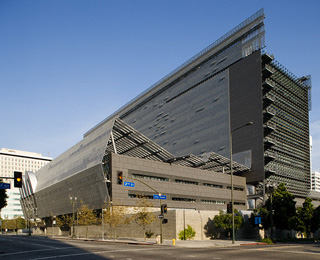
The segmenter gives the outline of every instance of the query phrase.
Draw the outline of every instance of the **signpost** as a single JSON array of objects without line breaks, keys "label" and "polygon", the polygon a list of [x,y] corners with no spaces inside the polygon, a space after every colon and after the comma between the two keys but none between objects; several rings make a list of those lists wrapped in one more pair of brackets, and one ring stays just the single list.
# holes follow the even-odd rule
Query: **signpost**
[{"label": "signpost", "polygon": [[10,189],[10,183],[1,183],[0,181],[0,189]]},{"label": "signpost", "polygon": [[166,200],[166,195],[164,195],[154,194],[153,197],[153,199],[157,199]]},{"label": "signpost", "polygon": [[124,186],[129,187],[135,187],[135,183],[133,182],[124,182]]}]

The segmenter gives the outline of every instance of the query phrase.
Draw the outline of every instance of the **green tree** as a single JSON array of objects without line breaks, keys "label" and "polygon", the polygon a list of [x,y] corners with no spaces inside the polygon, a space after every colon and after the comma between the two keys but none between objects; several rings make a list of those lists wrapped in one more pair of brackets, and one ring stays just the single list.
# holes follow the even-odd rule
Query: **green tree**
[{"label": "green tree", "polygon": [[[7,201],[8,197],[6,193],[6,189],[0,189],[0,212],[1,210],[1,209],[7,206]],[[0,178],[0,182],[4,182],[1,180]]]},{"label": "green tree", "polygon": [[[223,212],[221,209],[218,216],[217,214],[214,218],[214,221],[215,227],[220,229],[228,233],[228,238],[230,238],[230,235],[232,231],[232,214]],[[235,213],[234,220],[234,225],[235,231],[239,229],[243,226],[244,222],[243,216],[241,214],[237,209],[234,209],[234,215]]]},{"label": "green tree", "polygon": [[78,212],[78,224],[81,225],[86,226],[86,239],[88,235],[88,229],[89,225],[92,225],[97,223],[97,218],[93,210],[89,208],[90,207],[82,202],[80,203],[82,204]]},{"label": "green tree", "polygon": [[73,221],[72,216],[68,215],[60,215],[62,216],[57,217],[56,222],[57,220],[57,226],[60,227],[61,230],[65,231],[69,231],[72,225]]},{"label": "green tree", "polygon": [[272,218],[274,225],[277,229],[284,230],[288,230],[291,228],[290,223],[291,223],[290,219],[296,216],[296,208],[295,206],[296,202],[294,201],[295,197],[295,196],[288,192],[286,187],[284,183],[280,183],[277,189],[273,191],[271,195],[265,204],[265,207],[268,211],[273,213]]},{"label": "green tree", "polygon": [[[266,207],[262,206],[259,207],[254,209],[249,219],[249,223],[253,226],[257,226],[260,228],[258,229],[268,230],[271,226],[270,210],[269,212]],[[256,225],[255,218],[257,217],[261,217],[261,225],[260,227],[257,223]]]},{"label": "green tree", "polygon": [[26,222],[24,218],[20,217],[19,216],[16,220],[16,228],[18,229],[22,229],[26,227]]},{"label": "green tree", "polygon": [[320,206],[319,206],[314,210],[313,215],[311,221],[311,225],[310,229],[313,233],[320,228]]},{"label": "green tree", "polygon": [[299,231],[300,232],[304,233],[306,232],[306,228],[302,220],[301,220],[297,215],[289,219],[289,226],[291,230]]},{"label": "green tree", "polygon": [[189,225],[187,225],[187,229],[181,230],[178,235],[179,237],[179,239],[184,240],[188,240],[186,239],[190,240],[194,238],[196,234],[196,231]]},{"label": "green tree", "polygon": [[5,224],[7,229],[10,230],[14,231],[16,228],[16,223],[15,219],[8,219],[4,222],[6,222]]},{"label": "green tree", "polygon": [[145,197],[140,197],[136,204],[136,209],[137,211],[134,217],[135,222],[143,228],[144,237],[144,241],[146,241],[146,237],[145,230],[146,226],[150,225],[156,218],[152,211],[149,209],[154,206],[153,205],[150,201],[149,203]]},{"label": "green tree", "polygon": [[306,232],[308,237],[310,237],[312,226],[311,228],[312,223],[312,220],[314,212],[314,207],[312,203],[312,199],[308,197],[305,200],[304,204],[303,202],[303,207],[299,207],[297,210],[297,220],[299,231],[301,231]]},{"label": "green tree", "polygon": [[103,212],[103,218],[104,222],[109,224],[111,230],[113,230],[114,238],[115,241],[116,237],[116,228],[122,225],[126,225],[130,223],[131,218],[130,218],[126,215],[128,214],[127,209],[125,206],[112,206],[109,202],[106,206],[107,210]]}]

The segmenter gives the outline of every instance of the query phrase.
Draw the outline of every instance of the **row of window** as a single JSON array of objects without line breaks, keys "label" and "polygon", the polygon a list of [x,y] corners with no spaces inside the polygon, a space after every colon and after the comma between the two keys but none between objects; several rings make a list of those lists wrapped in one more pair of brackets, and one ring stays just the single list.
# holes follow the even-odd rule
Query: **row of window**
[{"label": "row of window", "polygon": [[9,164],[9,166],[5,166],[1,165],[1,169],[10,169],[14,170],[21,169],[28,169],[26,170],[31,169],[38,169],[42,167],[44,167],[39,165],[35,166],[16,166],[12,165],[12,168]]},{"label": "row of window", "polygon": [[1,162],[1,159],[5,161],[9,161],[22,162],[28,162],[43,163],[49,163],[46,161],[42,161],[34,159],[22,159],[11,157],[9,157],[1,156],[0,159]]},{"label": "row of window", "polygon": [[[172,201],[187,202],[196,203],[197,201],[197,199],[195,198],[177,197],[172,197],[171,199]],[[214,200],[204,199],[200,199],[200,203],[211,204],[217,204],[222,205],[226,204],[226,201],[220,200]],[[140,196],[136,194],[135,194],[128,194],[128,197],[131,198],[136,198]],[[153,199],[153,196],[149,195],[144,195],[143,197],[147,199]],[[234,202],[234,205],[245,205],[245,203],[238,202]],[[168,196],[167,199],[168,201]]]},{"label": "row of window", "polygon": [[[133,178],[139,178],[147,180],[163,181],[168,182],[170,181],[170,179],[166,177],[156,176],[142,174],[138,174],[134,173],[132,175]],[[176,183],[183,184],[195,185],[199,185],[200,183],[196,181],[187,180],[179,179],[174,179],[175,184]],[[222,189],[223,187],[223,185],[217,184],[208,183],[204,183],[201,185],[209,187]],[[241,191],[245,190],[244,189],[239,187],[234,187],[234,190]],[[226,188],[231,190],[231,187],[229,186]]]},{"label": "row of window", "polygon": [[32,161],[25,162],[21,161],[23,162],[11,161],[5,161],[0,164],[7,165],[25,166],[30,165],[28,166],[33,165],[38,165],[38,166],[42,165],[42,166],[47,164],[47,162],[38,162],[40,161],[36,162]]}]

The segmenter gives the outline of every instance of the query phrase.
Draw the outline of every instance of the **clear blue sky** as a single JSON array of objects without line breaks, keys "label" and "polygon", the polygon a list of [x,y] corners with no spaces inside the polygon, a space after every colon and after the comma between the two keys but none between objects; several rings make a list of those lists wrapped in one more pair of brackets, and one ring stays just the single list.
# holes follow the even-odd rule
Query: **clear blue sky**
[{"label": "clear blue sky", "polygon": [[259,0],[193,0],[116,0],[40,0],[0,0],[0,68],[1,112],[0,147],[39,152],[46,156],[56,157],[81,140],[85,132],[160,79],[263,7],[266,15],[266,51],[274,55],[277,60],[298,77],[311,73],[313,86],[312,93],[313,109],[310,114],[310,125],[313,138],[313,169],[320,170],[320,118],[319,89],[320,75],[319,71],[320,53],[320,1],[316,0]]}]

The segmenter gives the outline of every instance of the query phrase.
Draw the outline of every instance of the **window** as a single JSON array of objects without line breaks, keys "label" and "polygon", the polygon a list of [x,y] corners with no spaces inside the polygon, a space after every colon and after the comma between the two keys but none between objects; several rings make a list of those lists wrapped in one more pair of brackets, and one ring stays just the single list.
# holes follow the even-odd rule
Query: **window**
[{"label": "window", "polygon": [[172,200],[175,201],[190,202],[196,202],[196,199],[194,198],[186,198],[172,197]]},{"label": "window", "polygon": [[219,205],[224,204],[225,204],[225,201],[213,200],[201,200],[201,203],[212,204],[221,204]]},{"label": "window", "polygon": [[142,174],[137,174],[133,173],[132,176],[134,178],[140,178],[148,180],[164,181],[169,181],[169,178],[157,176],[146,175]]},{"label": "window", "polygon": [[176,184],[177,183],[186,184],[198,185],[198,182],[185,180],[177,179],[175,179]]},{"label": "window", "polygon": [[[142,196],[135,194],[134,194],[128,194],[128,197],[131,198],[138,198]],[[141,197],[148,199],[153,199],[153,196],[149,195],[144,195]]]},{"label": "window", "polygon": [[214,184],[204,183],[203,184],[204,186],[208,186],[209,187],[222,189],[223,187],[223,185]]},{"label": "window", "polygon": [[[233,190],[239,191],[243,191],[245,189],[237,187],[233,187]],[[227,189],[231,190],[231,186],[228,186]]]}]

